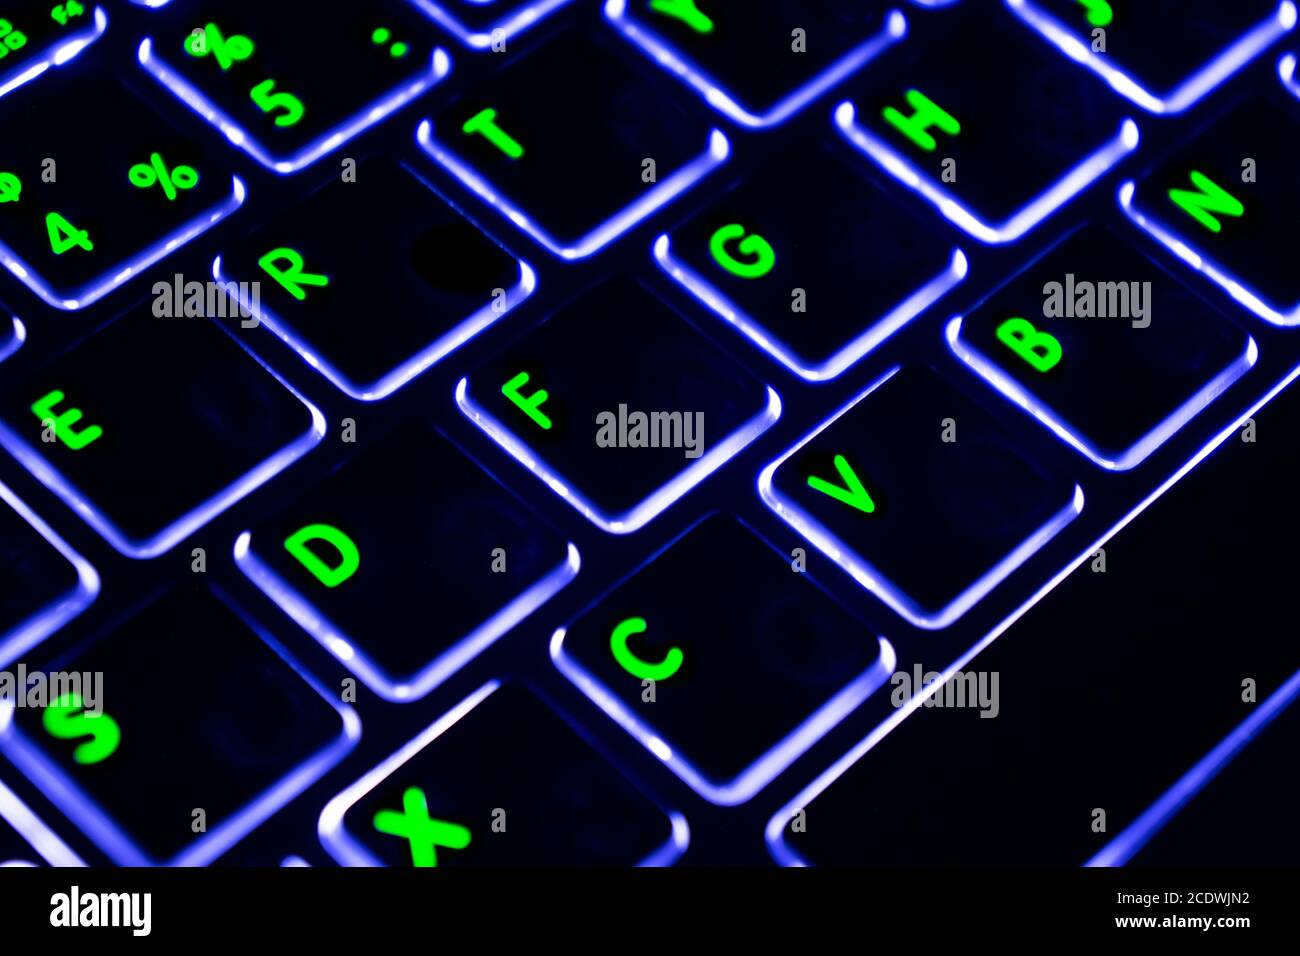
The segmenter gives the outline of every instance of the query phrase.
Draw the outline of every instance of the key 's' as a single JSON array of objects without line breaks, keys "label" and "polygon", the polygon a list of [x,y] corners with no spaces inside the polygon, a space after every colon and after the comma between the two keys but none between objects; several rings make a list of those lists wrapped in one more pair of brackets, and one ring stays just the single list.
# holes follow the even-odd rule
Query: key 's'
[{"label": "key 's'", "polygon": [[214,859],[342,758],[359,736],[361,725],[351,709],[308,679],[265,639],[262,631],[206,587],[186,587],[164,595],[109,631],[31,662],[30,669],[82,675],[77,690],[63,690],[39,707],[16,708],[0,738],[0,750],[43,790],[118,865],[201,865]]}]

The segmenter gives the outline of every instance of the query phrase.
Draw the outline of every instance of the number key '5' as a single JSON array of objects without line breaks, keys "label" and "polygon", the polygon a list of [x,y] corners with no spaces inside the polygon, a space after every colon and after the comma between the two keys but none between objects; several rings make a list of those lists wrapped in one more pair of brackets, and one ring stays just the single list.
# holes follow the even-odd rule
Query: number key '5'
[{"label": "number key '5'", "polygon": [[281,112],[273,118],[276,126],[285,127],[296,125],[303,117],[305,108],[301,100],[292,94],[285,92],[274,92],[276,81],[268,78],[253,88],[250,94],[252,100],[264,113]]}]

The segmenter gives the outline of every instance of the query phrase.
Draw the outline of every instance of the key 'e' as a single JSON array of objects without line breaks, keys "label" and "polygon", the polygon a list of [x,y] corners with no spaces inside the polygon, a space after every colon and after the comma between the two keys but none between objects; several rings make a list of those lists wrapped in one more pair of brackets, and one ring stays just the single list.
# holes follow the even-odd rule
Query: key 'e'
[{"label": "key 'e'", "polygon": [[60,390],[52,390],[31,405],[31,410],[43,424],[47,423],[55,438],[74,451],[81,450],[102,436],[103,430],[99,425],[89,425],[79,431],[71,427],[82,419],[84,413],[78,408],[70,408],[63,412],[55,415],[53,409],[64,400],[65,394]]}]

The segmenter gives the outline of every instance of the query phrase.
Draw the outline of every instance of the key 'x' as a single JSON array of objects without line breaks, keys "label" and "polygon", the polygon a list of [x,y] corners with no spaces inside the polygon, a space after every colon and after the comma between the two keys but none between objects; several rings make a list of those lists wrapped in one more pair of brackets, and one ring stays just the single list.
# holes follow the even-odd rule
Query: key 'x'
[{"label": "key 'x'", "polygon": [[457,824],[432,818],[428,815],[428,805],[424,791],[417,787],[410,787],[403,793],[403,812],[380,810],[374,816],[374,826],[379,832],[407,839],[410,843],[414,867],[437,867],[436,847],[441,846],[453,849],[463,849],[469,845],[471,837],[469,829]]}]

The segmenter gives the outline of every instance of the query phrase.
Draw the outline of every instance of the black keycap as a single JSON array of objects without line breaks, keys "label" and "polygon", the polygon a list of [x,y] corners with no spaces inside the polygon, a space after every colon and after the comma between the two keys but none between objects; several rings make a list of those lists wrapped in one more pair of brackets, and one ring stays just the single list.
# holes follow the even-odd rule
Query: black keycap
[{"label": "black keycap", "polygon": [[224,134],[229,141],[272,170],[286,175],[302,169],[395,111],[439,82],[450,71],[450,58],[435,42],[435,32],[411,5],[394,0],[331,7],[327,14],[311,0],[204,0],[182,4],[158,17],[156,29],[140,43],[139,60],[145,70]]},{"label": "black keycap", "polygon": [[715,804],[736,805],[751,798],[886,680],[894,665],[894,649],[794,571],[790,563],[733,518],[714,515],[697,526],[553,637],[551,653],[558,667],[613,718],[691,786]]},{"label": "black keycap", "polygon": [[[1300,803],[1300,776],[1295,769],[1294,756],[1300,749],[1300,707],[1296,706],[1299,673],[1277,692],[1274,700],[1257,704],[1258,708],[1281,709],[1268,723],[1252,718],[1269,716],[1268,711],[1255,714],[1222,743],[1222,758],[1231,760],[1224,769],[1218,748],[1193,769],[1163,798],[1147,810],[1152,828],[1164,822],[1169,812],[1177,812],[1164,828],[1152,834],[1142,825],[1119,837],[1092,861],[1094,865],[1179,866],[1292,866],[1300,856],[1300,823],[1294,810]],[[1171,798],[1193,795],[1190,803],[1180,811]]]},{"label": "black keycap", "polygon": [[1213,0],[1006,0],[1009,7],[1074,62],[1081,62],[1108,81],[1110,87],[1144,109],[1157,114],[1174,114],[1188,109],[1295,25],[1296,11],[1292,3],[1269,0],[1224,3]]},{"label": "black keycap", "polygon": [[[366,401],[384,398],[530,296],[536,281],[531,267],[508,254],[401,167],[391,162],[361,163],[351,183],[334,178],[297,206],[221,254],[215,273],[224,281],[260,283],[260,302],[245,307],[349,396]],[[364,328],[356,320],[365,315]]]},{"label": "black keycap", "polygon": [[369,686],[388,700],[407,701],[423,696],[569,582],[578,571],[579,553],[444,439],[423,428],[403,428],[298,497],[290,507],[240,539],[235,556],[246,574]]},{"label": "black keycap", "polygon": [[903,45],[847,85],[846,101],[835,110],[835,124],[847,139],[966,232],[987,243],[1008,243],[1020,238],[1098,178],[1138,145],[1138,126],[1124,117],[1119,104],[1099,94],[1094,78],[1069,69],[1009,17],[984,5],[964,4],[953,13],[980,42]]},{"label": "black keycap", "polygon": [[0,262],[49,305],[68,310],[84,308],[212,226],[242,205],[245,192],[242,182],[221,163],[219,149],[206,149],[142,102],[111,76],[59,73],[23,95],[0,99],[0,126],[14,133],[0,140]]},{"label": "black keycap", "polygon": [[506,51],[510,39],[566,5],[572,0],[412,0],[420,9],[446,31],[457,37],[460,42],[475,50]]},{"label": "black keycap", "polygon": [[324,417],[284,385],[211,322],[188,318],[156,318],[139,308],[60,357],[0,398],[0,442],[121,552],[140,559],[159,555],[308,451],[324,436]]},{"label": "black keycap", "polygon": [[529,334],[458,383],[456,400],[465,414],[586,517],[610,533],[629,533],[641,528],[766,430],[780,414],[780,399],[722,351],[686,325],[644,287],[620,279],[587,292]]},{"label": "black keycap", "polygon": [[215,858],[331,768],[355,743],[361,728],[353,711],[300,672],[257,629],[210,590],[195,588],[171,592],[104,635],[30,665],[28,673],[53,671],[79,681],[39,706],[14,708],[9,728],[0,732],[0,749],[70,817],[116,864],[202,865]]},{"label": "black keycap", "polygon": [[555,255],[570,260],[588,257],[698,181],[726,159],[730,148],[726,137],[664,90],[638,73],[618,39],[568,32],[499,72],[418,128],[418,139],[425,150],[465,185]]},{"label": "black keycap", "polygon": [[1104,468],[1122,470],[1135,467],[1253,366],[1258,353],[1253,340],[1174,276],[1109,229],[1095,226],[1080,230],[1037,261],[965,317],[953,320],[947,331],[952,349],[1008,398],[1031,413],[1066,442]]},{"label": "black keycap", "polygon": [[1192,142],[1178,149],[1136,183],[1124,182],[1119,199],[1127,214],[1140,226],[1261,319],[1278,326],[1300,325],[1300,271],[1294,268],[1291,244],[1285,239],[1300,214],[1300,194],[1290,173],[1296,151],[1300,149],[1300,103],[1280,90],[1245,101]]},{"label": "black keycap", "polygon": [[904,36],[907,28],[905,17],[883,2],[845,5],[809,3],[804,0],[753,0],[744,4],[713,3],[708,0],[606,0],[605,16],[627,37],[655,61],[690,84],[706,103],[733,121],[748,127],[769,127],[785,121]]},{"label": "black keycap", "polygon": [[715,201],[683,226],[658,239],[654,252],[662,268],[723,319],[734,325],[758,346],[808,381],[825,381],[839,374],[959,283],[967,273],[966,255],[927,225],[919,223],[837,158],[820,149],[806,149],[778,160]]},{"label": "black keycap", "polygon": [[323,844],[338,861],[347,865],[434,866],[670,865],[685,849],[689,832],[683,816],[662,811],[609,764],[546,704],[520,685],[489,682],[336,797],[324,809],[318,826]]},{"label": "black keycap", "polygon": [[43,74],[53,66],[66,64],[87,46],[95,42],[107,27],[108,19],[103,8],[93,2],[85,3],[74,0],[58,3],[41,0],[18,0],[7,3],[0,20],[0,98]]},{"label": "black keycap", "polygon": [[[1105,545],[1102,557],[1090,546],[1077,569],[1024,614],[1017,610],[993,631],[996,640],[971,661],[959,662],[963,678],[938,691],[945,706],[920,706],[877,742],[867,737],[772,819],[768,839],[779,859],[827,865],[904,866],[1079,866],[1122,835],[1192,767],[1265,704],[1300,669],[1300,647],[1278,637],[1277,622],[1295,614],[1294,574],[1276,555],[1286,553],[1300,531],[1300,511],[1278,505],[1292,497],[1293,426],[1300,409],[1300,392],[1292,389],[1257,415],[1258,434],[1275,436],[1249,445],[1232,431],[1219,449]],[[1266,814],[1295,771],[1293,759],[1267,765],[1277,790],[1254,790],[1220,818],[1223,831],[1255,812]],[[914,660],[901,660],[893,689],[900,704],[917,685],[916,672],[943,672],[959,663],[921,648]],[[1203,865],[1231,862],[1198,843],[1183,848],[1181,861]],[[1258,858],[1241,847],[1252,865],[1270,859],[1267,848]],[[787,826],[802,808],[802,834]]]},{"label": "black keycap", "polygon": [[1076,516],[1084,504],[1081,488],[1051,475],[1025,457],[1014,438],[1002,430],[983,409],[931,371],[919,368],[893,370],[762,472],[759,483],[765,503],[864,586],[919,628],[943,628],[955,621]]},{"label": "black keycap", "polygon": [[84,865],[80,858],[31,811],[16,794],[0,780],[0,867],[29,867],[46,865],[72,867]]},{"label": "black keycap", "polygon": [[0,667],[16,659],[80,612],[93,601],[99,590],[99,575],[88,562],[74,551],[4,484],[0,482]]}]

